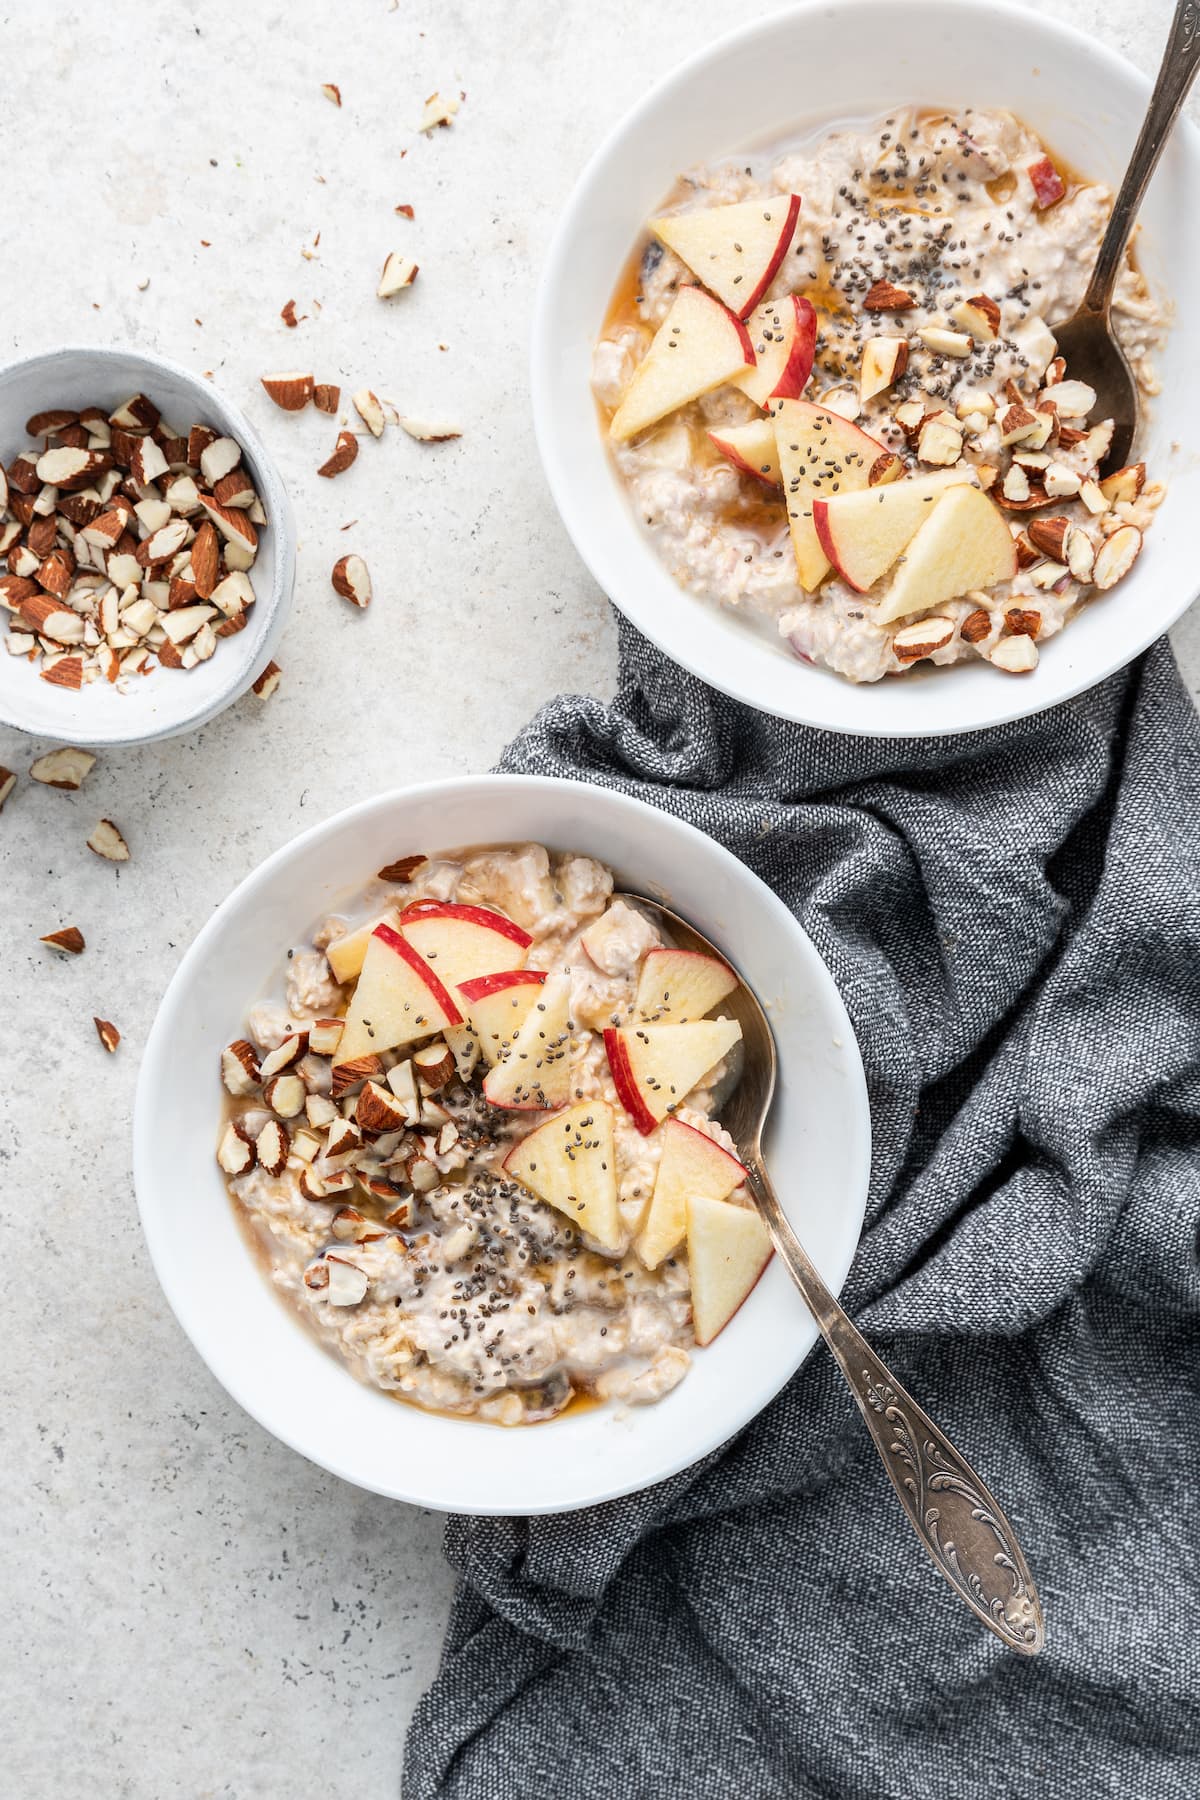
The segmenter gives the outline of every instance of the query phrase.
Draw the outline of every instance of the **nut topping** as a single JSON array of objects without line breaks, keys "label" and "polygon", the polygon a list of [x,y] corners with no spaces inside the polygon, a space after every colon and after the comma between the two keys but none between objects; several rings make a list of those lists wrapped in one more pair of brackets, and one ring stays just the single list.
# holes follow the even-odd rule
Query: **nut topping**
[{"label": "nut topping", "polygon": [[372,586],[368,569],[362,557],[356,554],[348,554],[339,559],[331,572],[331,581],[335,592],[361,609],[366,609],[372,597]]},{"label": "nut topping", "polygon": [[30,767],[29,774],[33,780],[66,791],[78,791],[98,759],[91,753],[75,746],[67,746],[38,757]]}]

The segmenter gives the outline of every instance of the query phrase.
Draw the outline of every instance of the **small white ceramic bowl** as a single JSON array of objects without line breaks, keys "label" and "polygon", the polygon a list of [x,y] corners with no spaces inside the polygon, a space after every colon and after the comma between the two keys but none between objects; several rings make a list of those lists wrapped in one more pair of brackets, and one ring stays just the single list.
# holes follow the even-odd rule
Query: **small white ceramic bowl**
[{"label": "small white ceramic bowl", "polygon": [[430,1507],[481,1514],[548,1512],[580,1507],[644,1487],[687,1465],[730,1437],[774,1397],[816,1341],[815,1326],[781,1266],[774,1261],[741,1311],[675,1390],[653,1407],[587,1409],[531,1428],[507,1429],[425,1413],[359,1383],[280,1303],[246,1244],[214,1158],[222,1105],[218,1053],[241,1030],[248,1005],[281,981],[287,951],[386,861],[411,852],[528,839],[590,853],[614,867],[620,879],[659,894],[719,943],[769,1006],[779,1049],[781,1078],[769,1145],[772,1168],[791,1219],[831,1287],[838,1292],[858,1242],[869,1176],[870,1124],[864,1077],[853,1031],[832,979],[809,939],[779,899],[738,860],[695,829],[633,799],[553,778],[484,776],[439,783],[373,798],[315,827],[272,856],[223,903],[186,953],[162,1002],[143,1057],[134,1121],[134,1169],[142,1221],[156,1271],[176,1316],[217,1379],[261,1425],[308,1458],[363,1488]]},{"label": "small white ceramic bowl", "polygon": [[665,570],[638,525],[606,451],[589,384],[591,353],[620,272],[639,235],[680,172],[740,150],[848,120],[870,121],[898,104],[1003,106],[1025,120],[1074,167],[1114,186],[1122,174],[1146,108],[1150,84],[1133,67],[1089,37],[1024,7],[953,0],[840,0],[839,4],[806,5],[744,27],[692,59],[649,93],[596,151],[567,203],[542,277],[533,330],[532,389],[537,438],[554,500],[582,558],[618,608],[666,653],[715,687],[768,712],[837,731],[890,736],[941,735],[1003,723],[1061,702],[1122,667],[1176,621],[1200,589],[1195,523],[1200,507],[1200,370],[1187,297],[1200,290],[1200,235],[1179,225],[1200,215],[1200,136],[1186,121],[1178,126],[1142,211],[1141,261],[1156,296],[1179,307],[1160,371],[1163,383],[1139,450],[1170,489],[1132,574],[1111,595],[1094,600],[1050,643],[1033,675],[1012,678],[978,660],[858,686],[796,660],[780,639],[685,593]]},{"label": "small white ceramic bowl", "polygon": [[32,414],[59,406],[78,409],[93,403],[112,409],[137,392],[144,392],[179,431],[201,422],[237,440],[267,515],[251,577],[257,597],[245,630],[219,642],[215,655],[188,672],[157,669],[122,692],[100,680],[72,693],[41,680],[34,665],[0,652],[0,722],[57,742],[113,747],[163,739],[203,725],[243,693],[270,659],[291,605],[295,572],[295,528],[290,503],[277,469],[250,423],[210,382],[163,358],[122,348],[65,347],[0,368],[0,458],[7,465],[18,452],[32,445],[23,427]]}]

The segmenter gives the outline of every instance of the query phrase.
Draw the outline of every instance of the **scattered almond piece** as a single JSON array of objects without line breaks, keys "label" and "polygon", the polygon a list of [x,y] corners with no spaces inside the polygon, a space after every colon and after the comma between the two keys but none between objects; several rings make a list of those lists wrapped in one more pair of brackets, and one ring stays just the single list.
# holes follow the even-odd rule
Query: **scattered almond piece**
[{"label": "scattered almond piece", "polygon": [[879,280],[872,284],[865,298],[864,305],[868,311],[897,311],[910,309],[915,303],[913,295],[907,290],[885,280]]},{"label": "scattered almond piece", "polygon": [[989,635],[992,629],[991,616],[985,608],[980,607],[975,610],[962,621],[959,629],[961,638],[969,644],[977,644]]},{"label": "scattered almond piece", "polygon": [[75,746],[67,746],[39,757],[30,767],[29,774],[35,781],[66,791],[78,791],[98,759],[91,753]]},{"label": "scattered almond piece", "polygon": [[228,1092],[238,1097],[250,1094],[259,1086],[261,1077],[260,1061],[256,1050],[248,1040],[238,1039],[226,1047],[221,1054],[221,1078]]},{"label": "scattered almond piece", "polygon": [[408,883],[414,873],[429,860],[424,854],[417,854],[398,859],[386,865],[377,872],[377,879],[391,883]]},{"label": "scattered almond piece", "polygon": [[122,862],[130,859],[129,848],[121,833],[111,820],[102,819],[97,825],[91,836],[87,840],[87,847],[107,861]]},{"label": "scattered almond piece", "polygon": [[291,412],[302,410],[313,396],[314,380],[311,374],[289,372],[261,377],[261,384],[273,402],[283,410]]},{"label": "scattered almond piece", "polygon": [[361,419],[375,438],[381,438],[385,428],[385,420],[382,407],[376,395],[369,388],[363,388],[353,393],[352,402]]},{"label": "scattered almond piece", "polygon": [[423,442],[442,442],[461,437],[461,430],[454,427],[429,423],[398,414],[397,422],[410,437]]},{"label": "scattered almond piece", "polygon": [[314,385],[313,394],[313,401],[317,410],[328,415],[336,414],[340,403],[341,389],[337,384],[327,384],[323,383]]},{"label": "scattered almond piece", "polygon": [[294,299],[289,299],[281,310],[280,316],[287,327],[296,328],[301,320],[296,313],[296,303]]},{"label": "scattered almond piece", "polygon": [[393,209],[396,214],[412,220],[415,216],[413,205],[407,203],[403,203],[398,205]]},{"label": "scattered almond piece", "polygon": [[444,97],[436,91],[426,98],[417,128],[418,132],[428,134],[438,127],[448,127],[459,109],[460,101],[453,96]]},{"label": "scattered almond piece", "polygon": [[93,1016],[93,1022],[100,1040],[105,1050],[110,1054],[115,1052],[121,1040],[121,1033],[112,1022]]},{"label": "scattered almond piece", "polygon": [[16,785],[17,775],[10,770],[0,765],[0,811],[2,811],[5,803]]},{"label": "scattered almond piece", "polygon": [[905,664],[928,657],[949,644],[954,635],[954,620],[941,616],[934,616],[904,627],[897,631],[893,638],[893,650],[898,660]]},{"label": "scattered almond piece", "polygon": [[1039,660],[1038,647],[1031,636],[1019,635],[1000,639],[988,654],[988,660],[1005,672],[1016,673],[1027,673],[1036,668]]},{"label": "scattered almond piece", "polygon": [[71,926],[42,936],[40,941],[71,955],[81,954],[86,947],[83,935],[77,927]]},{"label": "scattered almond piece", "polygon": [[78,691],[82,688],[83,674],[83,664],[81,656],[63,656],[53,662],[47,661],[39,672],[41,678],[50,684],[60,686],[71,691]]},{"label": "scattered almond piece", "polygon": [[331,573],[331,582],[336,593],[356,606],[365,610],[372,599],[372,586],[368,569],[362,557],[354,553],[343,556],[336,562]]},{"label": "scattered almond piece", "polygon": [[323,83],[321,87],[322,92],[336,107],[340,108],[342,103],[339,85],[332,83]]},{"label": "scattered almond piece", "polygon": [[335,477],[350,467],[358,456],[358,440],[354,433],[343,429],[338,436],[334,451],[324,464],[320,465],[317,471],[318,475],[328,478]]},{"label": "scattered almond piece", "polygon": [[239,1119],[232,1119],[228,1123],[218,1146],[217,1159],[220,1166],[226,1173],[235,1176],[247,1173],[257,1160],[257,1152],[254,1139]]},{"label": "scattered almond piece", "polygon": [[927,326],[919,329],[917,335],[925,346],[936,354],[958,358],[963,358],[969,355],[973,347],[973,338],[967,333],[961,333],[935,326]]},{"label": "scattered almond piece", "polygon": [[398,252],[390,252],[385,260],[377,289],[377,298],[388,299],[411,285],[419,272],[418,264],[411,259],[403,256]]},{"label": "scattered almond piece", "polygon": [[1095,555],[1093,578],[1095,586],[1102,591],[1110,590],[1126,575],[1139,555],[1142,545],[1142,535],[1139,529],[1131,525],[1123,525],[1109,536]]},{"label": "scattered almond piece", "polygon": [[270,661],[252,684],[253,691],[262,700],[269,699],[278,686],[280,681],[282,672],[280,668],[274,661]]}]

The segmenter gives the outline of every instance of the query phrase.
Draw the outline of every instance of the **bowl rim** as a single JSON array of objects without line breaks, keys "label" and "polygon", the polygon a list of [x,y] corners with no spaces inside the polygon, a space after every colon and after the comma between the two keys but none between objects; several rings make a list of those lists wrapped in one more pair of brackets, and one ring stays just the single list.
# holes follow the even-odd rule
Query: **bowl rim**
[{"label": "bowl rim", "polygon": [[[617,789],[563,777],[493,772],[477,776],[453,777],[383,791],[332,814],[293,837],[253,868],[212,912],[183,953],[162,996],[141,1059],[132,1118],[132,1166],[138,1212],[150,1260],[167,1303],[194,1350],[231,1399],[263,1429],[309,1461],[363,1490],[433,1510],[469,1512],[473,1516],[515,1516],[575,1510],[645,1489],[695,1464],[753,1421],[788,1383],[819,1341],[818,1329],[801,1307],[796,1336],[797,1352],[774,1381],[755,1395],[735,1431],[704,1429],[702,1417],[678,1454],[670,1456],[649,1480],[622,1478],[615,1460],[613,1478],[601,1488],[576,1498],[539,1503],[536,1493],[516,1500],[469,1506],[421,1488],[419,1470],[408,1479],[370,1481],[297,1431],[280,1429],[236,1357],[224,1350],[219,1322],[176,1285],[169,1251],[170,1211],[156,1196],[154,1139],[162,1131],[155,1102],[172,1040],[173,1011],[231,914],[257,900],[258,894],[295,855],[373,813],[398,804],[424,802],[464,790],[584,793],[598,793],[619,812],[647,815],[660,827],[664,820],[729,869],[737,881],[760,891],[785,932],[805,951],[837,1028],[845,1057],[846,1099],[855,1123],[842,1203],[849,1222],[841,1256],[824,1259],[823,1276],[834,1296],[840,1293],[860,1244],[865,1221],[872,1157],[872,1122],[867,1082],[856,1033],[833,975],[803,926],[773,889],[723,845],[691,823]],[[282,1305],[262,1279],[263,1304]],[[473,1421],[450,1421],[469,1430]]]},{"label": "bowl rim", "polygon": [[[1029,678],[1007,681],[983,719],[916,716],[912,723],[840,715],[837,691],[824,683],[853,686],[829,671],[813,671],[825,679],[821,689],[805,679],[809,670],[795,669],[794,697],[765,699],[754,690],[752,677],[719,657],[696,655],[690,634],[671,639],[656,610],[638,597],[636,579],[622,580],[615,554],[591,521],[589,491],[573,486],[561,447],[572,434],[557,396],[565,389],[555,362],[561,344],[553,329],[560,310],[559,294],[592,193],[612,158],[667,103],[678,103],[698,71],[754,41],[788,29],[803,30],[806,20],[848,13],[892,12],[879,0],[802,0],[724,32],[666,71],[606,131],[577,176],[555,224],[537,288],[530,337],[530,379],[535,438],[544,475],[561,522],[581,561],[611,603],[666,656],[718,691],[771,716],[841,734],[870,738],[940,738],[1004,726],[1075,698],[1128,665],[1180,619],[1200,593],[1200,572],[1179,582],[1178,595],[1147,623],[1144,614],[1127,615],[1127,629],[1083,671],[1062,659],[1053,686]],[[1013,0],[974,0],[974,18],[990,18],[1066,54],[1088,54],[1148,101],[1152,82],[1112,49],[1067,22],[1045,16]],[[1181,116],[1171,132],[1193,169],[1200,173],[1200,129]],[[917,13],[944,18],[952,33],[962,31],[961,0],[915,0]],[[668,581],[672,580],[628,511],[621,538],[640,541]],[[797,107],[794,121],[836,122],[829,110]],[[724,613],[679,586],[671,583],[699,609]],[[630,605],[614,597],[621,588],[634,590]],[[606,307],[611,287],[599,300]],[[819,693],[832,696],[821,706]],[[741,643],[750,644],[750,627]]]},{"label": "bowl rim", "polygon": [[[199,401],[209,394],[260,477],[259,491],[275,542],[275,567],[269,594],[256,595],[256,607],[263,607],[263,626],[250,643],[240,646],[240,655],[229,657],[229,679],[207,703],[148,729],[95,729],[97,721],[62,719],[51,732],[11,714],[0,696],[0,723],[34,737],[53,737],[56,742],[116,749],[158,742],[202,728],[243,694],[273,653],[290,608],[295,584],[296,528],[290,497],[278,467],[261,437],[240,408],[220,386],[167,356],[120,342],[97,345],[69,342],[7,360],[0,368],[0,391],[9,376],[45,365],[50,373],[62,357],[87,358],[102,366],[120,362],[140,363],[149,371],[159,370],[195,392]],[[136,690],[125,696],[131,717],[139,711]]]}]

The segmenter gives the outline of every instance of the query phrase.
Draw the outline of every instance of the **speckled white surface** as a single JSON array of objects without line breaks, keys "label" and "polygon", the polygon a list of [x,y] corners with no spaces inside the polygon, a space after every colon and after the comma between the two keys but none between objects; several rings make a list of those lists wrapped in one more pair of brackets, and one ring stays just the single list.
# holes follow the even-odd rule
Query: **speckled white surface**
[{"label": "speckled white surface", "polygon": [[[5,1218],[0,1574],[8,1624],[0,1672],[0,1758],[4,1790],[31,1800],[88,1793],[110,1800],[262,1800],[317,1791],[364,1800],[395,1793],[404,1723],[435,1666],[450,1589],[436,1518],[354,1492],[274,1443],[226,1401],[167,1314],[143,1250],[129,1180],[128,1125],[139,1049],[178,953],[234,882],[295,831],[355,798],[397,783],[485,767],[542,698],[559,689],[609,690],[614,639],[607,613],[553,516],[536,460],[526,406],[526,338],[536,272],[558,205],[600,133],[677,58],[746,18],[746,0],[697,0],[670,19],[631,0],[399,1],[150,7],[114,0],[105,9],[45,3],[0,13],[0,63],[19,72],[23,103],[0,114],[0,156],[13,181],[3,229],[10,276],[0,291],[0,357],[72,340],[145,344],[213,375],[259,424],[289,481],[301,530],[297,604],[280,653],[284,683],[266,706],[251,696],[195,738],[106,757],[78,796],[21,783],[0,818],[5,1102],[0,1112],[0,1176]],[[391,433],[335,483],[316,479],[337,423],[277,413],[257,384],[265,371],[311,367],[319,379],[370,385],[408,411],[462,424],[462,443],[424,447]],[[1101,19],[1081,0],[1051,0],[1049,10],[1081,23],[1148,68],[1169,10],[1114,0]],[[361,617],[330,593],[328,568],[351,547],[371,563],[377,599]],[[392,247],[422,264],[416,289],[385,306],[373,298],[378,269]],[[436,86],[468,95],[452,130],[414,137],[421,99]],[[134,858],[118,871],[83,847],[101,814],[120,823]],[[36,938],[74,922],[89,940],[81,959],[56,959]],[[1176,633],[1193,692],[1200,688],[1200,608]],[[0,732],[0,762],[22,771],[45,745]],[[125,1040],[109,1059],[93,1035],[93,1013],[115,1020]],[[278,318],[289,297],[308,318],[292,332]],[[341,111],[321,97],[321,81],[341,84]]]}]

